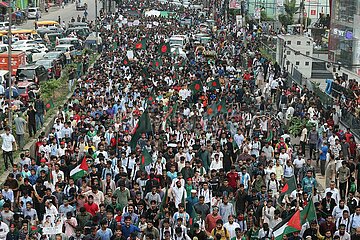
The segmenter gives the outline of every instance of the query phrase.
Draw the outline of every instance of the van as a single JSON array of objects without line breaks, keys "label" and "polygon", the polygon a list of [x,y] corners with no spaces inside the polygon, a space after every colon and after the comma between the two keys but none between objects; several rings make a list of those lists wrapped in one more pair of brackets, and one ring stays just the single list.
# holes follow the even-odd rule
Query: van
[{"label": "van", "polygon": [[28,9],[28,19],[36,19],[38,15],[38,18],[41,18],[41,12],[39,8],[37,7],[31,7],[29,8]]},{"label": "van", "polygon": [[26,65],[18,68],[16,74],[16,80],[20,82],[23,81],[34,82],[38,84],[41,82],[49,80],[48,79],[48,72],[45,68],[45,67],[41,65],[36,65],[32,64],[30,65]]}]

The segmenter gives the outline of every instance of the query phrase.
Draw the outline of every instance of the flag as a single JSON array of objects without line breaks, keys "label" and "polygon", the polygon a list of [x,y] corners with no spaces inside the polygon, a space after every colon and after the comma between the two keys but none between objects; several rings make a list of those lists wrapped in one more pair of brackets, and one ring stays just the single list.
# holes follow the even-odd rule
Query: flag
[{"label": "flag", "polygon": [[88,170],[88,165],[86,161],[86,156],[84,156],[84,157],[80,165],[79,165],[72,170],[71,170],[70,174],[70,178],[71,178],[75,181],[76,181],[86,175]]},{"label": "flag", "polygon": [[158,58],[160,59],[155,60],[151,62],[152,67],[157,68],[158,68],[163,65],[162,60],[163,59]]},{"label": "flag", "polygon": [[192,226],[197,220],[198,222],[198,216],[197,216],[198,214],[195,209],[193,205],[192,208],[192,210],[191,215],[189,220],[189,224]]},{"label": "flag", "polygon": [[159,47],[158,45],[158,50],[160,54],[165,54],[170,53],[170,44],[168,43],[160,43]]},{"label": "flag", "polygon": [[156,99],[155,95],[152,93],[148,96],[148,100],[147,98],[148,102],[148,104],[154,104]]},{"label": "flag", "polygon": [[207,105],[209,106],[207,107],[205,117],[210,118],[216,115],[217,113],[217,107],[216,103],[215,103],[211,105]]},{"label": "flag", "polygon": [[143,68],[141,71],[141,74],[143,78],[147,79],[151,76],[150,75],[147,70],[147,68]]},{"label": "flag", "polygon": [[287,218],[283,220],[278,224],[274,227],[273,231],[273,235],[275,240],[282,240],[284,235],[285,235],[300,231],[302,227],[301,222],[300,214],[300,210],[297,210],[296,212]]},{"label": "flag", "polygon": [[145,167],[149,165],[153,162],[152,159],[152,158],[150,154],[146,148],[143,148],[141,158],[140,164],[140,168],[143,170],[145,170]]},{"label": "flag", "polygon": [[127,56],[123,59],[123,62],[122,60],[123,65],[129,65],[130,62]]},{"label": "flag", "polygon": [[199,92],[203,90],[203,86],[200,80],[198,80],[194,81],[190,86],[190,90],[191,88],[192,92]]},{"label": "flag", "polygon": [[296,189],[296,181],[294,176],[288,180],[282,189],[281,194],[280,192],[280,197],[282,197],[281,199],[287,194],[292,194],[290,193]]},{"label": "flag", "polygon": [[146,39],[144,38],[145,39],[141,39],[141,41],[136,43],[135,45],[135,49],[146,49]]},{"label": "flag", "polygon": [[217,113],[227,113],[226,104],[225,100],[223,98],[221,101],[217,103],[216,107]]},{"label": "flag", "polygon": [[48,110],[54,107],[54,104],[52,99],[50,99],[46,105],[45,104],[46,110]]},{"label": "flag", "polygon": [[164,117],[164,118],[163,122],[164,121],[163,128],[164,132],[166,129],[166,125],[169,125],[170,119],[174,118],[177,110],[178,104],[179,103],[175,103],[172,108],[171,106],[168,111]]},{"label": "flag", "polygon": [[116,41],[112,43],[112,50],[116,50],[118,47],[118,43]]},{"label": "flag", "polygon": [[314,205],[312,197],[311,198],[310,200],[301,212],[301,223],[302,225],[306,223],[306,222],[310,222],[309,223],[315,220],[317,220],[316,210]]},{"label": "flag", "polygon": [[152,128],[150,119],[147,110],[146,112],[146,109],[140,117],[137,125],[134,129],[133,134],[131,140],[129,144],[131,148],[131,149],[135,149],[138,141],[139,140],[142,133],[147,133],[152,131]]},{"label": "flag", "polygon": [[212,90],[215,89],[220,89],[221,87],[219,79],[215,79],[211,81],[208,83],[208,88]]}]

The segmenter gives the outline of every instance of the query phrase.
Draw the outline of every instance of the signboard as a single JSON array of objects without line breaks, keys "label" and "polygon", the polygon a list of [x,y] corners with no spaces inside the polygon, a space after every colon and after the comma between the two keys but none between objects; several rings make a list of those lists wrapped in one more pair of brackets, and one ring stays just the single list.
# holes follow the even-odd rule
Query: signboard
[{"label": "signboard", "polygon": [[260,19],[261,17],[261,8],[256,8],[255,12],[254,13],[254,18],[256,19]]},{"label": "signboard", "polygon": [[333,34],[339,37],[342,37],[348,40],[351,40],[353,37],[353,33],[351,31],[347,31],[341,30],[337,28],[333,28],[332,31]]},{"label": "signboard", "polygon": [[244,26],[243,25],[242,16],[240,15],[236,15],[236,23],[238,27]]},{"label": "signboard", "polygon": [[126,56],[127,54],[128,59],[134,59],[134,54],[133,50],[128,50]]},{"label": "signboard", "polygon": [[229,0],[229,9],[241,9],[241,1],[239,0]]},{"label": "signboard", "polygon": [[316,10],[311,10],[310,13],[310,15],[316,15]]},{"label": "signboard", "polygon": [[45,213],[42,223],[43,228],[42,229],[42,234],[53,235],[62,233],[63,219],[60,215],[46,214]]}]

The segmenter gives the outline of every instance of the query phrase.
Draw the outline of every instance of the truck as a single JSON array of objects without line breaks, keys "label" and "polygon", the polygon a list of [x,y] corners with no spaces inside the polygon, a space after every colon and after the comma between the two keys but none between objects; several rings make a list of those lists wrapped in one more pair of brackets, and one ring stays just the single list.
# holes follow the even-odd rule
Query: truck
[{"label": "truck", "polygon": [[[12,51],[11,61],[12,69],[11,75],[15,77],[18,67],[25,65],[26,65],[26,53],[23,51]],[[6,52],[2,53],[0,53],[0,70],[8,70],[9,68],[8,57],[8,53]]]}]

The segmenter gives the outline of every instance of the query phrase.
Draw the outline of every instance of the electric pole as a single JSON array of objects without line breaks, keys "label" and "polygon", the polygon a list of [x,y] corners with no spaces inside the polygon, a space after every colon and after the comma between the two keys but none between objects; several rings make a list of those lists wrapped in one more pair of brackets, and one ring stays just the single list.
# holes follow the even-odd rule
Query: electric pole
[{"label": "electric pole", "polygon": [[11,30],[12,22],[12,11],[11,0],[9,0],[8,4],[9,4],[8,10],[9,16],[8,38],[8,60],[9,82],[8,86],[9,88],[9,105],[8,103],[9,108],[8,125],[12,130],[12,93],[13,95],[12,86],[12,48],[11,50],[12,44],[12,28]]}]

